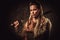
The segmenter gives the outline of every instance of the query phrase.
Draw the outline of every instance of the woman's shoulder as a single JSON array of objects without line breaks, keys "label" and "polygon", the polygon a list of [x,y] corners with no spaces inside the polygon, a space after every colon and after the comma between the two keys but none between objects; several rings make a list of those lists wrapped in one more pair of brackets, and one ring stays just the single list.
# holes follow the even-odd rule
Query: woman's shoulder
[{"label": "woman's shoulder", "polygon": [[50,19],[44,16],[42,17],[43,23],[50,23],[51,22]]},{"label": "woman's shoulder", "polygon": [[50,21],[50,19],[44,16],[42,17],[46,22]]},{"label": "woman's shoulder", "polygon": [[45,19],[44,23],[49,25],[50,29],[52,27],[52,23],[50,19],[45,17],[42,17]]}]

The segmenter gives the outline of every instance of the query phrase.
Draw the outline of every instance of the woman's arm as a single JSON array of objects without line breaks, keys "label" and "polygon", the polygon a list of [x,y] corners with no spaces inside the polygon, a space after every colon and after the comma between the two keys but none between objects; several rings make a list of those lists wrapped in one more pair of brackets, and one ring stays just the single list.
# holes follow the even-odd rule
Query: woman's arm
[{"label": "woman's arm", "polygon": [[50,40],[52,28],[52,24],[50,20],[48,18],[48,22],[49,34],[49,39],[47,40]]}]

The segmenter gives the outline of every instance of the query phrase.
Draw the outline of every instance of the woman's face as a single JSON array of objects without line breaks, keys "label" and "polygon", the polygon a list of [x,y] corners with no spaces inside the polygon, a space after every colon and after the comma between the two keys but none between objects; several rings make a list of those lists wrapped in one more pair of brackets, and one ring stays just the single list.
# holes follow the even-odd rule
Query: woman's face
[{"label": "woman's face", "polygon": [[39,15],[40,11],[40,9],[38,9],[36,5],[31,5],[30,8],[30,16],[35,17],[37,17]]}]

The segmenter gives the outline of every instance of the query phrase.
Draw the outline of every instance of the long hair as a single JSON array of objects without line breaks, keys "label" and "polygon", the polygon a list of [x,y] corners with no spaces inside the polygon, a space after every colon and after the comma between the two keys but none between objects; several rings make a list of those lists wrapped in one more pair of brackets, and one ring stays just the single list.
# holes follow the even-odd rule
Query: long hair
[{"label": "long hair", "polygon": [[[41,19],[43,16],[43,9],[41,4],[37,2],[30,2],[29,6],[34,5],[36,5],[38,9],[40,9],[41,12],[39,13],[38,17],[39,17],[35,26],[33,31],[34,35],[34,37],[38,36],[40,33],[40,32],[39,26],[41,26]],[[23,35],[25,31],[23,27],[22,31],[22,35]],[[31,17],[30,16],[28,21],[31,21]],[[28,22],[24,24],[30,24]]]},{"label": "long hair", "polygon": [[40,24],[42,24],[41,20],[43,16],[43,9],[41,3],[37,2],[30,2],[29,6],[34,5],[36,5],[38,9],[40,9],[41,12],[39,13],[37,22],[34,28],[34,37],[38,36],[39,35],[43,32],[40,27],[43,26]]}]

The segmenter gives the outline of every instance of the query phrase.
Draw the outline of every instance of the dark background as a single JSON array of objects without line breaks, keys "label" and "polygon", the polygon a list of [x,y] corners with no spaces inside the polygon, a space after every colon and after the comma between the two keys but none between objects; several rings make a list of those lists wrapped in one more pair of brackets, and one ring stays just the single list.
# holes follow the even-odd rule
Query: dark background
[{"label": "dark background", "polygon": [[[0,1],[1,6],[0,4],[0,25],[1,23],[0,30],[1,28],[0,33],[0,37],[1,35],[0,39],[3,40],[18,40],[19,38],[13,33],[9,31],[9,27],[10,23],[14,22],[13,21],[18,19],[18,20],[27,18],[29,16],[28,7],[27,8],[29,1],[30,0],[19,0],[21,1],[15,0],[4,0]],[[38,0],[41,1],[42,5],[44,9],[44,15],[50,19],[53,25],[52,27],[51,40],[59,40],[60,39],[59,36],[60,28],[59,30],[60,26],[59,23],[60,25],[59,20],[59,16],[60,10],[59,12],[60,7],[59,9],[60,5],[60,4],[59,0]],[[26,14],[27,14],[27,15],[26,16]]]}]

